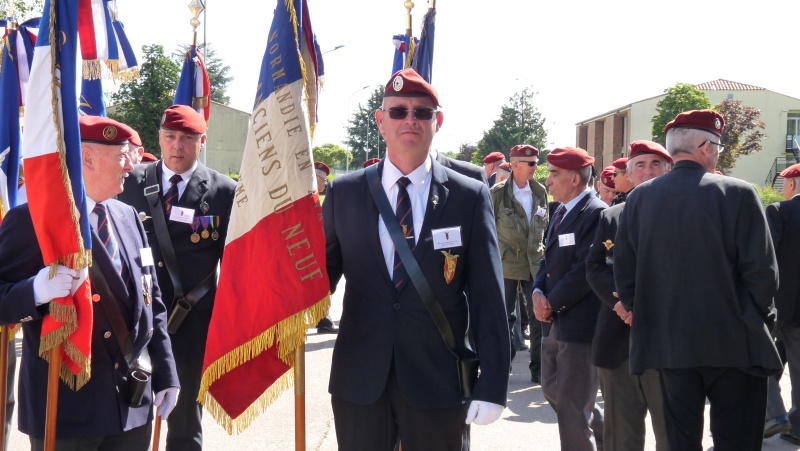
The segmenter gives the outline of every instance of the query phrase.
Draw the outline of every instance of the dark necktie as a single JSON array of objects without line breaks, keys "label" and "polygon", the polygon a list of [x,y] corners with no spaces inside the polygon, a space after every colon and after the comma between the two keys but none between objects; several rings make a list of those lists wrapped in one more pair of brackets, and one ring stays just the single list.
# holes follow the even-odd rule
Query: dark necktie
[{"label": "dark necktie", "polygon": [[[415,248],[413,218],[411,202],[406,188],[412,182],[406,177],[402,177],[397,180],[398,192],[395,213],[406,240],[410,240],[409,245],[413,251]],[[399,292],[408,279],[408,274],[397,251],[396,250],[394,256],[393,279],[394,288]]]},{"label": "dark necktie", "polygon": [[164,204],[166,215],[169,216],[171,209],[172,204],[178,200],[178,184],[182,179],[180,175],[174,174],[169,180],[171,184],[169,188],[164,196]]},{"label": "dark necktie", "polygon": [[562,220],[566,213],[566,209],[563,205],[559,206],[555,216],[553,219],[553,232],[551,233],[556,233],[558,228],[560,225]]},{"label": "dark necktie", "polygon": [[106,249],[118,273],[124,281],[127,287],[129,280],[129,274],[121,258],[118,243],[114,236],[109,222],[105,205],[97,203],[92,211],[97,215],[98,219],[96,232],[102,243]]}]

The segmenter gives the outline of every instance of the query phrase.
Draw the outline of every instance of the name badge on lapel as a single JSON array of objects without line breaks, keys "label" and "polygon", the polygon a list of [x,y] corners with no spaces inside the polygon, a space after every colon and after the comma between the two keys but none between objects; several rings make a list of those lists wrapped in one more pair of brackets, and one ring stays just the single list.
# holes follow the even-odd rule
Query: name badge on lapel
[{"label": "name badge on lapel", "polygon": [[566,234],[558,235],[559,243],[559,247],[573,246],[576,244],[575,241],[575,237],[574,233],[568,233],[570,234]]},{"label": "name badge on lapel", "polygon": [[154,260],[151,248],[140,248],[141,264],[143,266],[150,266],[154,265]]},{"label": "name badge on lapel", "polygon": [[175,206],[172,206],[170,213],[170,220],[185,223],[191,225],[193,221],[194,217],[194,210],[192,209]]},{"label": "name badge on lapel", "polygon": [[435,250],[444,249],[462,246],[461,230],[460,226],[437,229],[432,230],[433,245]]}]

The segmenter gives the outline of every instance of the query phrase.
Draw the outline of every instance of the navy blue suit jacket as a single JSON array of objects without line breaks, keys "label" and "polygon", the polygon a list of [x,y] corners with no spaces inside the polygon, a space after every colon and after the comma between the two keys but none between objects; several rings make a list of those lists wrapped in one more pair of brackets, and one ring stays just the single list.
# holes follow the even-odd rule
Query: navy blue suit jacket
[{"label": "navy blue suit jacket", "polygon": [[[590,193],[585,195],[566,215],[561,222],[557,234],[552,232],[554,221],[551,220],[548,230],[544,256],[541,260],[534,284],[534,289],[538,288],[546,295],[553,310],[553,324],[558,324],[557,341],[587,343],[591,342],[594,334],[600,302],[586,280],[586,258],[597,228],[600,212],[608,206]],[[560,246],[559,235],[569,235],[574,234],[574,245]],[[543,334],[549,334],[551,323],[542,323]]]},{"label": "navy blue suit jacket", "polygon": [[[153,267],[142,265],[140,249],[148,247],[144,230],[134,209],[112,199],[105,202],[121,252],[121,257],[129,269],[131,278],[127,290],[103,246],[94,234],[94,264],[100,267],[117,302],[128,326],[135,353],[139,355],[146,348],[153,364],[152,389],[147,389],[142,407],[130,407],[126,402],[128,368],[103,307],[98,302],[93,302],[94,322],[92,332],[91,380],[76,392],[61,383],[59,389],[57,436],[63,438],[114,435],[143,425],[153,420],[152,399],[154,393],[169,387],[179,386],[169,339],[166,329],[166,310],[161,298]],[[49,304],[37,307],[34,300],[33,279],[44,265],[27,204],[10,210],[0,226],[0,324],[11,324],[23,321],[23,341],[19,388],[19,428],[24,433],[41,439],[44,435],[44,428],[48,363],[38,356],[42,319],[49,309]],[[145,275],[152,275],[151,304],[144,304],[143,280]]]},{"label": "navy blue suit jacket", "polygon": [[[364,405],[374,403],[383,392],[393,363],[401,391],[408,402],[418,408],[441,408],[461,405],[463,400],[459,392],[456,359],[447,349],[431,317],[412,283],[407,283],[399,293],[395,290],[384,259],[378,231],[379,213],[368,186],[364,169],[335,179],[329,186],[323,208],[327,253],[327,268],[333,292],[343,275],[346,281],[340,331],[334,347],[329,391],[332,395],[350,402]],[[449,322],[459,347],[469,326],[480,358],[481,374],[473,391],[473,398],[505,406],[510,362],[510,347],[502,284],[502,272],[495,229],[495,221],[487,186],[443,167],[434,160],[432,164],[432,182],[423,225],[414,254]],[[446,249],[434,249],[431,230],[460,226],[462,246]],[[458,257],[453,278],[448,284],[445,279],[445,250]],[[377,168],[382,173],[382,161]]]}]

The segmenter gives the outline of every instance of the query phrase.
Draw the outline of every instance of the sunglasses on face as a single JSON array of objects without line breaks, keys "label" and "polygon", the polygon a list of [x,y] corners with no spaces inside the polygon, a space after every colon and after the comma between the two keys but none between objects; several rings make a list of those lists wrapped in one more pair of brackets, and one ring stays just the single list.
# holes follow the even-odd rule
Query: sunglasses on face
[{"label": "sunglasses on face", "polygon": [[390,107],[392,108],[382,110],[388,112],[389,117],[394,120],[403,120],[407,117],[409,112],[412,111],[416,120],[425,121],[431,120],[438,111],[432,108],[419,108],[411,110],[404,107]]},{"label": "sunglasses on face", "polygon": [[525,162],[529,167],[533,167],[538,165],[538,161],[528,161],[530,162]]}]

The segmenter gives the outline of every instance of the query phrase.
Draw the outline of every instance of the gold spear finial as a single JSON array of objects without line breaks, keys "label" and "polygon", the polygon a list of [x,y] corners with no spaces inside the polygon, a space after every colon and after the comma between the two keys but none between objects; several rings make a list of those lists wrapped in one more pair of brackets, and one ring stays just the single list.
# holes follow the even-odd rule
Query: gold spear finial
[{"label": "gold spear finial", "polygon": [[200,14],[204,9],[204,5],[202,0],[192,0],[188,6],[190,11],[193,15],[192,19],[190,20],[190,24],[193,28],[192,46],[195,47],[197,39],[197,27],[201,24],[198,18]]},{"label": "gold spear finial", "polygon": [[413,36],[412,23],[412,16],[411,12],[414,6],[413,1],[408,0],[404,2],[404,6],[407,10],[407,23],[406,36]]}]

